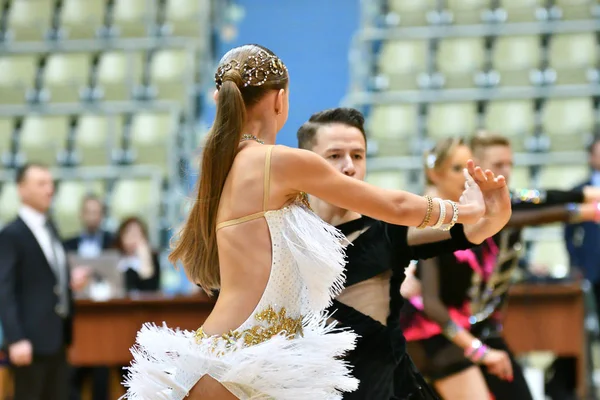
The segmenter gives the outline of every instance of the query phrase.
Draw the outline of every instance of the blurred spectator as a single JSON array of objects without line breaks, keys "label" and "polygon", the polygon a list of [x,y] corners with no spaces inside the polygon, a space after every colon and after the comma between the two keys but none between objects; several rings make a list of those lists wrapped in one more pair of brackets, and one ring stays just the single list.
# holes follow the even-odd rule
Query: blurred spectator
[{"label": "blurred spectator", "polygon": [[[72,283],[65,250],[53,223],[47,214],[54,196],[54,184],[52,175],[46,167],[38,164],[28,164],[17,170],[16,181],[22,205],[15,220],[9,223],[0,233],[0,321],[4,330],[4,341],[14,373],[15,400],[65,400],[68,396],[68,377],[67,346],[71,343],[72,331],[72,318],[74,306],[71,289]],[[79,279],[77,286],[86,284],[85,279]]]},{"label": "blurred spectator", "polygon": [[117,266],[125,275],[125,288],[128,293],[137,292],[144,292],[158,291],[160,288],[160,267],[158,254],[151,249],[148,240],[147,228],[143,222],[136,217],[131,217],[124,220],[121,224],[118,230],[115,245],[120,252],[122,256]]},{"label": "blurred spectator", "polygon": [[65,248],[69,251],[77,252],[82,257],[90,258],[97,257],[102,251],[111,247],[114,240],[112,234],[102,229],[102,225],[105,216],[104,205],[100,199],[94,195],[88,195],[83,199],[81,210],[81,221],[83,226],[83,230],[80,235],[65,241]]}]

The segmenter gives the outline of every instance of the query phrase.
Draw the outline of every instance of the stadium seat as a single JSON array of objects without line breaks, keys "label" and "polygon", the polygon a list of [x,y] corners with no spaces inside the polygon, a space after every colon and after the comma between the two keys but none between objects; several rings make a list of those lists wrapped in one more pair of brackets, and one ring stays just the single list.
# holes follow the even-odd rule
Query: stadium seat
[{"label": "stadium seat", "polygon": [[80,116],[76,127],[74,139],[74,151],[81,166],[104,165],[110,164],[113,149],[122,148],[123,128],[123,120],[122,116],[108,115],[85,114]]},{"label": "stadium seat", "polygon": [[8,9],[7,22],[7,31],[10,40],[22,42],[39,41],[45,40],[50,30],[55,4],[55,0],[12,0]]},{"label": "stadium seat", "polygon": [[435,103],[430,105],[427,120],[428,136],[436,140],[443,137],[454,136],[458,136],[463,137],[471,135],[477,128],[477,107],[475,103],[465,102],[466,103],[457,102],[453,103]]},{"label": "stadium seat", "polygon": [[173,151],[177,126],[177,120],[174,115],[165,113],[149,113],[143,112],[134,115],[131,125],[130,138],[131,148],[134,152],[136,164],[149,164],[158,166],[166,173],[169,165],[173,165],[173,161],[170,157]]},{"label": "stadium seat", "polygon": [[556,80],[555,84],[583,84],[588,82],[588,70],[597,68],[599,59],[598,42],[595,33],[562,34],[552,36],[549,45],[549,65],[556,73]]},{"label": "stadium seat", "polygon": [[446,8],[452,15],[452,22],[456,24],[476,24],[485,22],[484,14],[486,11],[490,11],[492,4],[492,0],[446,0]]},{"label": "stadium seat", "polygon": [[537,36],[502,36],[496,38],[492,48],[492,61],[493,69],[499,73],[500,77],[499,86],[528,86],[536,82],[532,80],[532,71],[539,71],[541,66],[542,54],[541,39]]},{"label": "stadium seat", "polygon": [[151,34],[156,22],[156,2],[147,0],[119,0],[115,2],[112,15],[112,28],[119,37],[143,37]]},{"label": "stadium seat", "polygon": [[158,213],[160,195],[160,191],[152,185],[152,181],[145,179],[121,179],[116,182],[112,192],[110,204],[110,216],[117,221],[121,221],[127,217],[135,216],[147,223]]},{"label": "stadium seat", "polygon": [[595,112],[591,98],[572,98],[570,99],[549,99],[544,106],[542,110],[542,124],[543,132],[551,139],[551,150],[556,151],[583,150],[593,130],[595,119]]},{"label": "stadium seat", "polygon": [[186,101],[189,94],[188,90],[193,83],[194,75],[193,55],[182,49],[165,49],[155,52],[152,58],[150,66],[150,83],[157,91],[157,97],[162,100],[170,100],[182,102]]},{"label": "stadium seat", "polygon": [[594,7],[598,7],[598,2],[593,0],[555,0],[555,4],[560,10],[561,14],[561,18],[567,20],[571,20],[590,19],[594,17],[593,12]]},{"label": "stadium seat", "polygon": [[531,188],[531,179],[530,168],[526,166],[514,166],[511,173],[510,181],[508,182],[508,186],[513,189],[527,189]]},{"label": "stadium seat", "polygon": [[506,17],[505,22],[530,22],[539,20],[544,13],[540,13],[540,10],[543,10],[546,4],[546,0],[500,0],[500,8],[506,12]]},{"label": "stadium seat", "polygon": [[71,237],[79,233],[81,226],[80,211],[83,198],[89,193],[99,195],[104,192],[101,182],[88,182],[76,180],[77,181],[61,181],[57,186],[56,194],[54,199],[52,209],[55,222],[56,221],[58,229],[62,237]]},{"label": "stadium seat", "polygon": [[400,26],[420,26],[429,24],[428,15],[431,11],[436,9],[436,0],[388,0],[388,6],[389,12],[397,15],[400,19]]},{"label": "stadium seat", "polygon": [[484,124],[484,129],[504,135],[510,138],[514,151],[522,151],[525,147],[527,138],[534,134],[535,126],[535,112],[533,102],[526,100],[512,100],[508,101],[496,101],[488,103],[485,111]]},{"label": "stadium seat", "polygon": [[210,1],[206,0],[168,0],[165,5],[164,14],[164,20],[170,34],[174,36],[185,37],[191,37],[198,38],[204,31],[204,29],[209,22],[211,14],[210,9]]},{"label": "stadium seat", "polygon": [[[545,266],[549,268],[549,272],[552,274],[562,271],[568,270],[569,264],[569,259],[563,238],[558,237],[558,238],[550,240],[540,240],[533,243],[531,251],[531,262],[534,264]],[[552,226],[546,226],[541,229],[552,229]],[[561,227],[555,226],[554,231]]]},{"label": "stadium seat", "polygon": [[29,115],[24,119],[18,136],[19,140],[19,152],[25,155],[27,161],[32,162],[38,162],[54,166],[67,147],[67,141],[69,133],[69,120],[67,116],[55,116]]},{"label": "stadium seat", "polygon": [[379,171],[367,173],[366,180],[369,183],[382,188],[396,190],[401,189],[406,190],[407,185],[408,181],[408,173],[405,171]]},{"label": "stadium seat", "polygon": [[[585,181],[589,177],[590,171],[588,164],[580,164],[578,165],[551,165],[541,168],[538,176],[539,182],[538,188],[547,188],[569,190]],[[583,163],[588,160],[582,160]]]},{"label": "stadium seat", "polygon": [[14,127],[14,121],[10,118],[0,118],[0,162],[3,157],[11,153],[12,149],[12,142]]},{"label": "stadium seat", "polygon": [[482,38],[448,38],[440,41],[437,56],[437,68],[444,76],[444,86],[447,88],[466,88],[475,86],[475,79],[477,72],[483,71],[485,60],[485,45]]},{"label": "stadium seat", "polygon": [[2,207],[0,207],[0,225],[4,225],[9,222],[17,216],[18,210],[20,206],[20,201],[18,195],[16,184],[13,182],[4,182],[0,188],[0,204],[2,204]]},{"label": "stadium seat", "polygon": [[88,39],[96,37],[100,29],[104,26],[107,0],[64,0],[62,5],[60,17],[61,29],[61,34],[70,39]]},{"label": "stadium seat", "polygon": [[427,40],[388,40],[383,43],[378,62],[378,71],[389,79],[389,89],[394,90],[408,90],[418,88],[418,78],[420,73],[427,71],[428,52],[429,44]]},{"label": "stadium seat", "polygon": [[134,91],[138,87],[142,84],[142,80],[144,59],[144,54],[140,52],[109,51],[102,54],[100,57],[97,70],[97,84],[102,93],[101,98],[106,101],[122,101],[131,99]]},{"label": "stadium seat", "polygon": [[35,87],[35,80],[38,61],[35,56],[27,55],[5,55],[0,57],[0,104],[23,104],[27,99],[27,92]]},{"label": "stadium seat", "polygon": [[91,59],[91,54],[87,53],[53,53],[48,58],[44,71],[43,88],[45,93],[49,95],[49,101],[53,103],[75,103],[79,101],[82,90],[89,87],[90,81]]},{"label": "stadium seat", "polygon": [[416,105],[403,105],[395,104],[393,105],[374,105],[369,118],[367,128],[369,134],[369,138],[375,139],[377,143],[377,154],[381,156],[392,156],[409,154],[411,151],[411,142],[417,136],[418,130],[418,109]]}]

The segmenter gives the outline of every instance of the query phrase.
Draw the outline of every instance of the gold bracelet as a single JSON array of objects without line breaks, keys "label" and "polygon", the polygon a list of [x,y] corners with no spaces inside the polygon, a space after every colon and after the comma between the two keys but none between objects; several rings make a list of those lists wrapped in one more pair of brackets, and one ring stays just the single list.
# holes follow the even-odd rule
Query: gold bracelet
[{"label": "gold bracelet", "polygon": [[426,214],[425,217],[423,221],[417,228],[419,229],[423,229],[428,226],[430,221],[433,207],[433,200],[431,196],[427,195],[424,196],[428,203]]}]

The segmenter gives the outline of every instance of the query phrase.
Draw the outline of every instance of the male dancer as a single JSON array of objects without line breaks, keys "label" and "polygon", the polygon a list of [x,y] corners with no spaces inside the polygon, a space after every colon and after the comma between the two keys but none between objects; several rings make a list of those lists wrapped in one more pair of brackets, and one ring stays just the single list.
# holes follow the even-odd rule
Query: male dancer
[{"label": "male dancer", "polygon": [[[419,230],[389,224],[368,218],[354,212],[339,208],[315,198],[311,198],[311,204],[316,213],[327,222],[338,227],[354,245],[347,247],[347,277],[345,290],[339,295],[331,309],[334,318],[344,326],[350,327],[361,336],[356,349],[349,354],[347,360],[353,365],[353,373],[360,381],[359,390],[344,395],[344,399],[436,399],[435,395],[414,368],[412,362],[405,352],[405,342],[399,324],[399,312],[403,302],[400,292],[400,286],[404,278],[404,270],[412,259],[421,259],[474,246],[497,232],[504,226],[510,215],[510,202],[507,190],[503,189],[492,193],[485,193],[487,214],[478,224],[471,226],[456,226],[449,233],[430,230]],[[298,131],[299,147],[310,150],[320,155],[343,174],[358,179],[364,179],[366,171],[366,140],[363,115],[355,109],[337,108],[315,114]],[[394,380],[403,382],[399,392],[394,393]]]}]

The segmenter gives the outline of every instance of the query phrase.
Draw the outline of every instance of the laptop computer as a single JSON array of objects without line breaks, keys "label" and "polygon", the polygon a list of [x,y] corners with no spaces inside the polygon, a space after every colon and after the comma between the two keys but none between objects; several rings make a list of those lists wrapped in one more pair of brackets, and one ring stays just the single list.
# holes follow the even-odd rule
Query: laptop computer
[{"label": "laptop computer", "polygon": [[93,299],[100,298],[104,299],[125,297],[124,279],[122,271],[118,270],[117,265],[121,256],[118,251],[111,250],[102,252],[99,256],[92,258],[81,257],[78,253],[71,252],[67,255],[71,267],[81,266],[85,266],[91,269],[91,275],[90,280],[87,286],[75,294],[75,298]]}]

